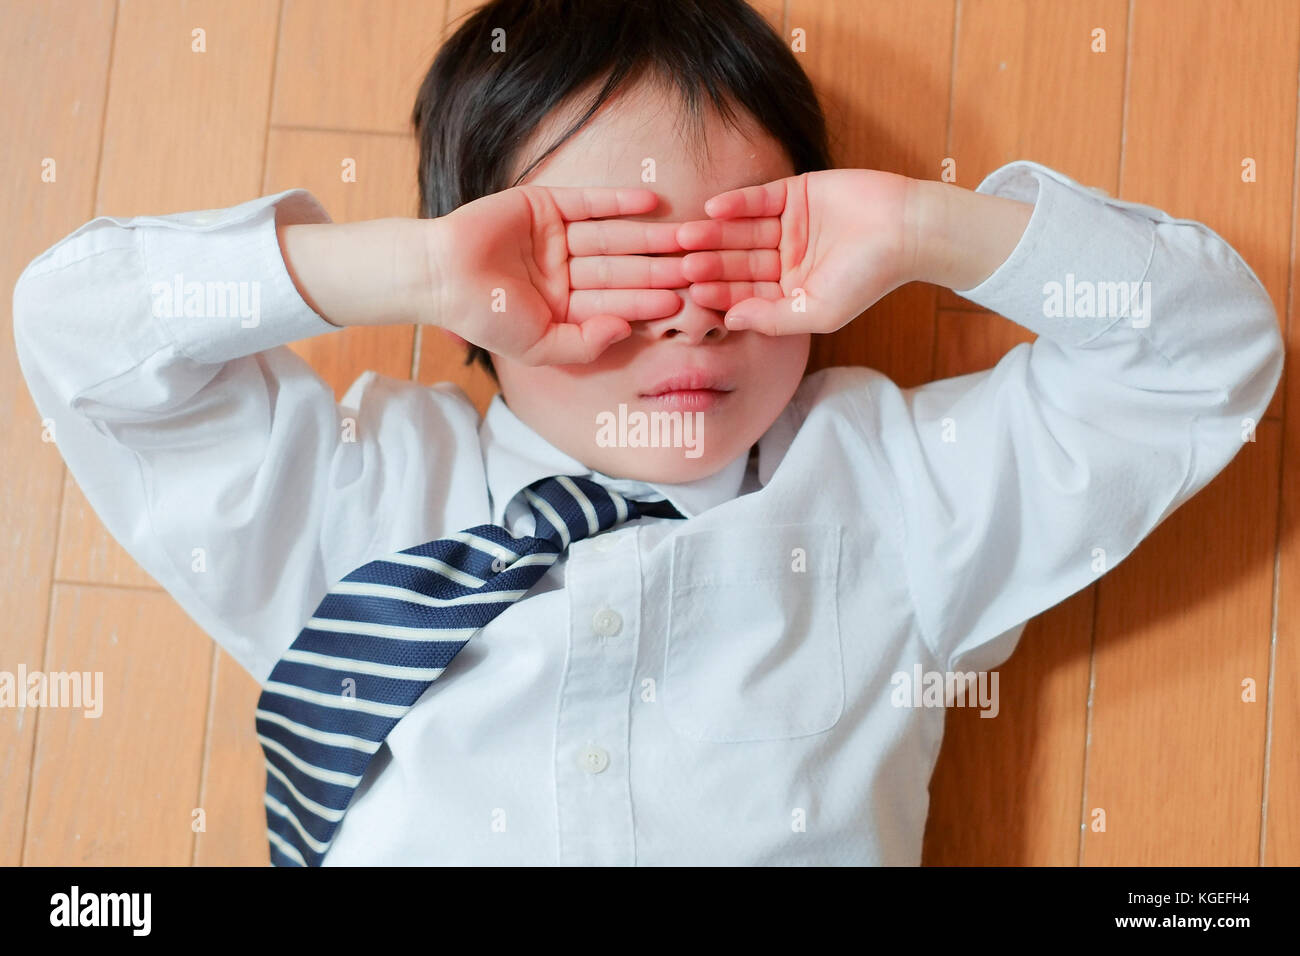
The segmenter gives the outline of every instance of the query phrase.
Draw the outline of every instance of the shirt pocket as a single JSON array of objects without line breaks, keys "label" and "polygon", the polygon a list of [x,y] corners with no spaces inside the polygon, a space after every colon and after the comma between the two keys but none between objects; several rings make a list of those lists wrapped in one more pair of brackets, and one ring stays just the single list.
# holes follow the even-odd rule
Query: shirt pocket
[{"label": "shirt pocket", "polygon": [[726,742],[780,739],[822,733],[837,724],[844,706],[843,667],[837,605],[837,584],[841,525],[797,524],[686,533],[673,538],[663,692],[664,716],[676,732],[697,740]]}]

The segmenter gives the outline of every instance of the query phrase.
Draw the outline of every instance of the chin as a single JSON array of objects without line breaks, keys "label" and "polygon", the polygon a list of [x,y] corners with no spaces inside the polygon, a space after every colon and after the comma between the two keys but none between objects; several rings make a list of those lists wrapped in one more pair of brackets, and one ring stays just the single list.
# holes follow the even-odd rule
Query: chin
[{"label": "chin", "polygon": [[588,465],[612,478],[624,478],[655,483],[681,484],[706,477],[725,465],[728,459],[720,458],[716,449],[698,454],[691,448],[620,448],[616,449],[601,449],[607,454],[600,456],[601,460]]}]

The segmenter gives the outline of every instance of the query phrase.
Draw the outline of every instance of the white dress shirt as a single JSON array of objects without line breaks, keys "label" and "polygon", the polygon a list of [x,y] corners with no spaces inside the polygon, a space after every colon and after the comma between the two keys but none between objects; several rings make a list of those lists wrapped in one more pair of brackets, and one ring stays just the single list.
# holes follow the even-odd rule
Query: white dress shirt
[{"label": "white dress shirt", "polygon": [[[871,368],[830,368],[810,375],[756,447],[712,476],[686,485],[615,483],[625,493],[664,493],[689,519],[644,518],[573,546],[530,593],[477,634],[392,732],[372,763],[324,861],[330,864],[918,864],[944,710],[893,704],[893,674],[993,668],[1011,653],[1025,623],[1109,570],[1232,459],[1265,409],[1281,375],[1283,350],[1274,307],[1252,270],[1207,226],[1101,195],[1035,163],[1015,162],[992,173],[978,190],[1036,203],[1025,234],[1004,265],[965,297],[1038,333],[987,370],[904,390]],[[483,421],[459,388],[363,374],[341,401],[285,343],[335,330],[306,305],[286,273],[274,221],[329,221],[311,194],[294,189],[222,210],[90,222],[32,261],[15,287],[15,331],[22,370],[72,472],[109,531],[221,646],[262,682],[334,582],[371,559],[492,520],[525,534],[532,524],[517,491],[542,476],[593,474],[524,425],[497,395]],[[152,293],[179,274],[187,281],[259,282],[260,319],[166,315]],[[1148,317],[1045,316],[1046,282],[1150,282]]]}]

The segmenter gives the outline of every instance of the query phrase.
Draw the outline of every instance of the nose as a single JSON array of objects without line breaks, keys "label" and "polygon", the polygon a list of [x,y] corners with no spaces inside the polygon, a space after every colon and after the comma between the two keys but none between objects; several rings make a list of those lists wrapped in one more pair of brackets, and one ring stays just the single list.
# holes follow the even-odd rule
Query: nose
[{"label": "nose", "polygon": [[699,344],[706,341],[722,341],[730,332],[724,324],[724,313],[702,307],[695,303],[684,290],[677,290],[683,301],[682,307],[672,316],[635,323],[634,328],[640,327],[644,334],[653,339],[676,339],[682,344]]}]

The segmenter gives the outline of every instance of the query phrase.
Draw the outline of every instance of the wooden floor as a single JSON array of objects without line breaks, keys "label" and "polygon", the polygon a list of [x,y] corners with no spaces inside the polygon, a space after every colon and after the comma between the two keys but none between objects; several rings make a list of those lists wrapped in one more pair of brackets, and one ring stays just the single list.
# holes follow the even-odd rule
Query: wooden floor
[{"label": "wooden floor", "polygon": [[[1300,864],[1300,545],[1300,376],[1288,374],[1256,438],[1209,488],[1169,519],[1119,570],[1034,621],[1001,674],[1001,719],[953,711],[934,783],[925,858],[929,864]],[[1266,285],[1297,354],[1297,92],[1300,73],[1300,4],[1289,0],[767,0],[757,6],[782,32],[806,31],[802,61],[821,93],[833,126],[837,165],[877,167],[937,179],[947,159],[968,188],[1010,159],[1035,159],[1110,193],[1208,223],[1241,252]],[[0,0],[1,205],[8,234],[0,256],[6,322],[13,283],[28,260],[95,214],[130,215],[219,207],[292,186],[310,187],[337,221],[416,213],[415,153],[407,122],[416,89],[448,23],[473,4],[408,0]],[[0,338],[0,581],[0,670],[102,670],[108,704],[97,721],[68,710],[0,710],[0,864],[265,864],[262,763],[251,720],[257,687],[106,534],[42,433],[5,332]],[[990,367],[1025,331],[933,286],[906,286],[837,335],[815,341],[814,365],[871,364],[907,385]],[[294,346],[341,392],[365,368],[428,382],[456,379],[483,407],[492,391],[438,336],[393,327],[352,330]],[[340,163],[356,160],[358,182],[341,182]],[[193,29],[206,30],[206,53],[191,52]],[[45,158],[56,160],[57,182],[41,181]]]}]

